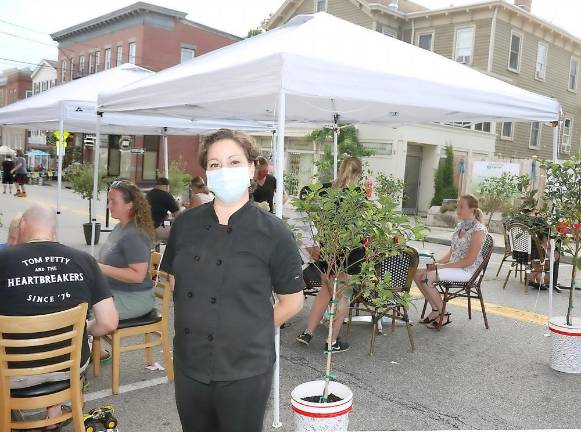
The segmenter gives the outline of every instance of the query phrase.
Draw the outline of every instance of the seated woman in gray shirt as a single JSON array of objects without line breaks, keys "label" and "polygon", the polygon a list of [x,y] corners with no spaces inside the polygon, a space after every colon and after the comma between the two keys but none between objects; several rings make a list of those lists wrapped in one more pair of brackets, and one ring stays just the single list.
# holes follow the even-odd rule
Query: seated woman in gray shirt
[{"label": "seated woman in gray shirt", "polygon": [[150,207],[143,193],[133,184],[126,181],[114,181],[111,186],[108,196],[108,206],[112,217],[120,220],[108,237],[100,252],[99,259],[99,265],[103,273],[107,277],[121,321],[142,316],[148,313],[153,309],[154,303],[152,292],[152,282],[148,274],[151,246],[155,236]]}]

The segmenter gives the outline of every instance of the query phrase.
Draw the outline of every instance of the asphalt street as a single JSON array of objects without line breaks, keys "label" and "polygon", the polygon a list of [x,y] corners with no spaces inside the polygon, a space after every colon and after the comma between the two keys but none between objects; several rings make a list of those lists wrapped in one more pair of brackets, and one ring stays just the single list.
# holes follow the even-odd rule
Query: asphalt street
[{"label": "asphalt street", "polygon": [[[550,337],[545,324],[548,311],[548,291],[524,290],[524,285],[512,277],[504,291],[501,287],[508,268],[503,268],[499,278],[494,277],[502,256],[494,254],[482,286],[491,329],[486,330],[478,307],[470,321],[464,304],[449,305],[453,323],[437,332],[416,323],[413,328],[417,350],[411,353],[407,333],[403,327],[396,327],[394,334],[388,326],[377,340],[374,356],[368,355],[370,328],[366,323],[355,324],[350,335],[343,336],[351,345],[350,351],[334,355],[333,367],[339,381],[349,386],[354,394],[354,409],[350,416],[350,430],[522,429],[581,428],[581,412],[578,399],[581,390],[581,376],[562,374],[548,368]],[[110,366],[104,367],[98,380],[90,374],[85,409],[112,404],[118,416],[120,431],[156,432],[181,430],[174,402],[173,386],[164,379],[164,371],[147,371],[143,352],[123,354],[121,366],[121,395],[111,396]],[[308,299],[303,310],[281,333],[281,431],[293,431],[293,418],[289,407],[290,393],[295,385],[323,377],[325,361],[323,349],[326,328],[321,325],[309,346],[298,344],[294,339],[304,328],[312,299]],[[64,244],[87,250],[80,225],[88,219],[87,204],[69,190],[63,190],[60,238]],[[4,227],[0,228],[0,241],[4,241],[8,224],[13,215],[33,204],[54,206],[56,199],[55,186],[30,186],[27,199],[0,194],[0,211]],[[567,292],[553,295],[553,315],[564,315]],[[416,300],[410,314],[414,323],[419,317],[423,301],[415,290]],[[413,246],[444,254],[446,246],[424,243]],[[561,266],[560,283],[569,284],[570,266]],[[272,402],[265,417],[264,430],[272,430]],[[104,198],[98,204],[99,221],[104,222]],[[160,350],[156,350],[155,361],[163,364]]]}]

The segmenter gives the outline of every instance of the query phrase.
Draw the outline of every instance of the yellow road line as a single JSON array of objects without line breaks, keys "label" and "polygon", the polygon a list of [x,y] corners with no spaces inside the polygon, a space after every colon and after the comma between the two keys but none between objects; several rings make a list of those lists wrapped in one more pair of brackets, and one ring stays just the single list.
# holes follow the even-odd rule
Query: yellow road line
[{"label": "yellow road line", "polygon": [[[89,216],[89,212],[82,210],[65,206],[61,206],[61,212],[69,212],[77,214],[84,216]],[[38,205],[45,207],[56,207],[55,202],[49,202],[30,198],[26,197],[24,199]],[[97,220],[105,221],[105,217],[99,215],[95,215]]]},{"label": "yellow road line", "polygon": [[[541,325],[546,325],[548,318],[546,315],[496,304],[488,303],[484,302],[487,314],[496,315],[520,321]],[[448,303],[467,308],[467,299],[454,299]],[[481,313],[481,310],[479,301],[472,301],[472,311]],[[416,297],[423,298],[422,294],[415,286],[410,292]]]}]

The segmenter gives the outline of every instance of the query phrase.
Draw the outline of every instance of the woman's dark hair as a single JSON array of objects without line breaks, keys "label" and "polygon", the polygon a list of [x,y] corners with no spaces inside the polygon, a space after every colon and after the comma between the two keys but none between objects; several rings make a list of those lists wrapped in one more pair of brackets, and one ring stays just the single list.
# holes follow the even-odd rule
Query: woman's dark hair
[{"label": "woman's dark hair", "polygon": [[198,176],[195,176],[191,181],[191,186],[196,188],[202,190],[203,193],[207,194],[210,192],[209,191],[202,177]]},{"label": "woman's dark hair", "polygon": [[133,203],[132,209],[130,214],[131,220],[136,226],[140,230],[152,240],[155,240],[155,232],[152,217],[151,208],[145,196],[139,188],[134,184],[125,180],[117,180],[111,184],[110,189],[118,190],[122,195],[123,200],[126,204]]},{"label": "woman's dark hair", "polygon": [[199,156],[199,162],[203,169],[207,169],[208,155],[209,149],[215,142],[228,139],[237,143],[243,150],[248,161],[252,163],[256,163],[260,153],[259,149],[254,139],[246,133],[229,129],[221,129],[205,137],[202,144]]},{"label": "woman's dark hair", "polygon": [[267,159],[265,157],[261,156],[259,156],[256,160],[256,167],[268,167],[269,164]]}]

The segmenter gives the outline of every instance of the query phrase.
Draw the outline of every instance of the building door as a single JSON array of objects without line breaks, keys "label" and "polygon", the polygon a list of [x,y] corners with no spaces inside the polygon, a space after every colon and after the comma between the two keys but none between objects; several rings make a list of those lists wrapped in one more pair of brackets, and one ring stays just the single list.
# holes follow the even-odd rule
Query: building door
[{"label": "building door", "polygon": [[421,152],[421,147],[408,145],[406,160],[404,179],[404,198],[402,208],[403,213],[408,214],[418,214],[418,199],[420,182],[421,164],[422,157]]}]

